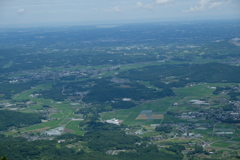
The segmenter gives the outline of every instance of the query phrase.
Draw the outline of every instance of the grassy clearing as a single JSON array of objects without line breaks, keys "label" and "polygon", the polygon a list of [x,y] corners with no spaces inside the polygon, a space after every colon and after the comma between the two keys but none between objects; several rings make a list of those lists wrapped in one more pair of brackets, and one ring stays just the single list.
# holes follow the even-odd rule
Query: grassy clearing
[{"label": "grassy clearing", "polygon": [[13,62],[14,61],[8,61],[10,62],[3,67],[6,68],[10,68],[12,66]]},{"label": "grassy clearing", "polygon": [[151,131],[153,132],[146,132],[141,136],[145,137],[158,136],[160,134],[157,132]]},{"label": "grassy clearing", "polygon": [[26,99],[35,99],[28,96],[34,92],[34,91],[38,91],[40,89],[47,89],[51,87],[53,83],[49,83],[41,85],[40,85],[34,88],[23,92],[19,94],[13,96],[13,99],[17,100]]},{"label": "grassy clearing", "polygon": [[223,141],[219,141],[217,142],[212,144],[211,146],[216,147],[222,148],[226,148],[231,145],[233,144],[231,142]]},{"label": "grassy clearing", "polygon": [[156,89],[158,89],[158,91],[161,91],[162,89],[150,84],[150,82],[146,81],[139,81],[138,83],[142,84],[149,88]]},{"label": "grassy clearing", "polygon": [[52,129],[60,126],[58,125],[60,121],[58,120],[54,120],[44,123],[42,123],[28,127],[22,128],[21,127],[20,132],[33,132],[40,129],[48,127]]},{"label": "grassy clearing", "polygon": [[207,87],[211,84],[200,84],[198,85],[197,85],[189,87],[180,88],[174,89],[174,92],[180,97],[187,97],[186,100],[197,99],[202,98],[200,97],[204,97],[211,96],[212,95],[213,89]]},{"label": "grassy clearing", "polygon": [[84,135],[85,132],[80,128],[78,126],[80,121],[72,121],[68,123],[65,127],[67,129],[69,129],[73,131],[74,132],[69,132],[72,133],[79,135]]},{"label": "grassy clearing", "polygon": [[[193,63],[197,63],[201,64],[215,62],[224,62],[228,60],[229,59],[215,59],[217,60],[210,59],[206,59],[199,57],[197,57],[193,62]],[[171,64],[183,64],[187,62],[182,61],[166,61],[166,63]]]},{"label": "grassy clearing", "polygon": [[215,125],[215,128],[230,129],[234,128],[233,127],[232,125],[223,123],[222,123]]}]

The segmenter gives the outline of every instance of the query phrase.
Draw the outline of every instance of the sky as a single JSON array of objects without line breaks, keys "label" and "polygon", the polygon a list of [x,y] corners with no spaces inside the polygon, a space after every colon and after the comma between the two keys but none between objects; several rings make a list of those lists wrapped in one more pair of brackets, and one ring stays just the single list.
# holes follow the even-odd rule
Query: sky
[{"label": "sky", "polygon": [[193,20],[216,19],[225,19],[240,18],[240,0],[0,0],[0,26],[7,26],[38,25],[68,24],[110,24],[119,23],[142,22],[172,21],[184,21]]}]

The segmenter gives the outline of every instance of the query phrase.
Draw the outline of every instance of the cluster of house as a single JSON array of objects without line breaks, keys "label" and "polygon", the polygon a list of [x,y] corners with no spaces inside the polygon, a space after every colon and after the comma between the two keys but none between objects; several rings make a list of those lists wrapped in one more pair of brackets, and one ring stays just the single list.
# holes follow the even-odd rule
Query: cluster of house
[{"label": "cluster of house", "polygon": [[38,98],[41,94],[30,94],[29,97],[34,98]]},{"label": "cluster of house", "polygon": [[[177,118],[186,119],[192,119],[205,117],[206,119],[215,120],[221,121],[229,119],[238,120],[240,120],[240,101],[229,101],[229,104],[234,105],[233,110],[224,110],[220,107],[221,108],[211,108],[207,111],[201,112],[192,111],[194,112],[184,112],[179,115],[176,115]],[[197,105],[209,105],[209,103],[204,102],[206,101],[196,100],[190,100],[190,103]],[[176,105],[178,104],[173,104]]]},{"label": "cluster of house", "polygon": [[190,100],[189,102],[193,104],[200,105],[209,105],[211,104],[204,102],[206,101],[196,100]]},{"label": "cluster of house", "polygon": [[237,110],[235,109],[231,111],[225,111],[220,108],[218,109],[212,110],[214,109],[209,110],[209,113],[208,114],[211,120],[215,120],[222,121],[228,120],[230,119],[234,121],[239,121],[240,119],[240,110]]},{"label": "cluster of house", "polygon": [[230,113],[233,117],[235,119],[240,119],[240,101],[235,101],[231,102],[232,101],[228,102],[234,106],[234,111],[231,113]]},{"label": "cluster of house", "polygon": [[26,109],[25,108],[31,107],[31,104],[35,102],[29,101],[27,102],[16,102],[12,103],[6,102],[0,104],[0,106],[6,109],[14,111]]},{"label": "cluster of house", "polygon": [[110,80],[111,82],[120,84],[129,82],[129,80],[128,79],[124,79],[115,77]]},{"label": "cluster of house", "polygon": [[24,71],[20,71],[20,73],[24,73],[28,75],[27,77],[25,76],[21,76],[11,77],[13,78],[5,82],[12,83],[25,82],[33,80],[55,80],[64,77],[72,76],[76,76],[76,78],[79,78],[88,76],[95,77],[101,75],[101,72],[110,71],[116,70],[117,69],[121,67],[119,66],[113,66],[106,68],[92,69],[88,68],[90,69],[72,70],[66,70],[56,71],[46,70],[40,71],[36,73],[35,71],[31,70]]},{"label": "cluster of house", "polygon": [[185,112],[180,115],[175,117],[177,117],[183,119],[191,119],[199,117],[204,117],[205,114],[200,112]]}]

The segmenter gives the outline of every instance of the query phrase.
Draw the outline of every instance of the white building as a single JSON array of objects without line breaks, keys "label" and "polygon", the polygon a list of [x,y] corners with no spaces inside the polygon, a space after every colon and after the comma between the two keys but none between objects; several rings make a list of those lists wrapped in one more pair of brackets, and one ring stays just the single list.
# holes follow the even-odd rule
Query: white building
[{"label": "white building", "polygon": [[43,132],[50,136],[57,136],[62,134],[64,130],[64,127],[57,127],[57,128],[49,130],[50,131],[45,131]]},{"label": "white building", "polygon": [[118,119],[114,118],[113,119],[107,120],[104,122],[114,124],[118,125],[120,123]]},{"label": "white building", "polygon": [[122,101],[131,101],[131,98],[123,98]]}]

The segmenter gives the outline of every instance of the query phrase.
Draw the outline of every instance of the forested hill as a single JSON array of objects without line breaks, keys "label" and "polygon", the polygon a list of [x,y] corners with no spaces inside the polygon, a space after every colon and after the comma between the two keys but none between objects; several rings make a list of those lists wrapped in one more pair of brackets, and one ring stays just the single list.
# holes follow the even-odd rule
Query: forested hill
[{"label": "forested hill", "polygon": [[20,127],[26,125],[33,125],[41,122],[41,118],[44,118],[41,115],[37,114],[24,113],[12,111],[4,110],[0,110],[0,131],[2,131],[6,130],[10,127],[16,126],[14,127]]},{"label": "forested hill", "polygon": [[[111,124],[102,123],[98,122],[94,123],[90,122],[91,123],[85,124],[89,127],[85,129],[89,130],[85,136],[81,136],[70,134],[65,134],[57,137],[51,141],[45,140],[27,141],[27,139],[19,137],[14,138],[10,136],[6,136],[0,133],[0,157],[6,155],[11,160],[41,159],[52,160],[58,159],[59,160],[67,160],[65,159],[74,160],[127,160],[144,160],[148,159],[155,160],[183,160],[183,154],[181,153],[185,148],[184,146],[173,143],[168,143],[169,147],[159,149],[156,145],[152,145],[148,143],[148,138],[140,138],[139,136],[126,134],[122,129],[126,127],[121,125],[119,126]],[[83,147],[88,147],[88,151],[86,152],[82,149],[76,150],[70,147],[69,148],[70,144],[76,144],[79,143],[86,145]],[[108,150],[117,150],[121,151],[118,155],[114,155],[106,154]],[[57,140],[61,140],[64,139],[65,143],[59,144]]]},{"label": "forested hill", "polygon": [[222,82],[235,83],[239,83],[240,81],[240,67],[236,66],[226,65],[228,64],[216,63],[206,63],[208,64],[200,65],[193,65],[186,68],[182,68],[182,69],[186,69],[186,72],[183,77],[189,78],[192,80],[190,81],[198,82],[202,82],[217,83]]},{"label": "forested hill", "polygon": [[[166,77],[172,76],[176,76],[178,80],[180,80],[184,82],[197,82],[218,83],[222,83],[220,82],[229,83],[239,83],[240,81],[240,67],[236,66],[232,66],[227,64],[219,63],[208,63],[204,64],[196,64],[172,65],[152,66],[144,67],[140,69],[133,69],[119,74],[119,77],[124,78],[126,78],[134,80],[140,80],[149,81],[153,84],[159,83],[159,79],[163,80],[163,82]],[[172,85],[171,83],[167,85]],[[176,86],[171,86],[174,87]]]}]

